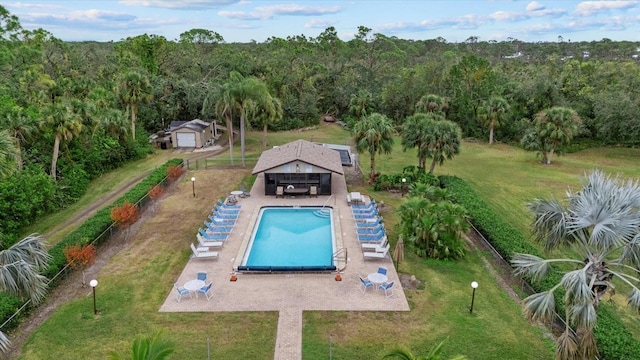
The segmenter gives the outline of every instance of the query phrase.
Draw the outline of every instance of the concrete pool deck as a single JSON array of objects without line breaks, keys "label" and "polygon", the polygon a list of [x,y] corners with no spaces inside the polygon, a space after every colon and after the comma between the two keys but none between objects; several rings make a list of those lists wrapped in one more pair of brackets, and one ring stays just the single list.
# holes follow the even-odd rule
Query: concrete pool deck
[{"label": "concrete pool deck", "polygon": [[[243,207],[234,228],[223,248],[219,249],[219,259],[190,259],[176,282],[180,284],[195,278],[197,271],[207,271],[209,281],[213,281],[213,297],[209,302],[202,295],[197,299],[184,298],[181,303],[177,303],[174,288],[168,289],[168,294],[159,312],[224,312],[247,311],[279,311],[278,332],[275,347],[274,359],[301,359],[302,333],[302,312],[306,310],[345,311],[410,311],[409,306],[393,263],[389,257],[383,260],[364,260],[359,242],[356,236],[356,227],[351,210],[346,200],[347,190],[344,176],[332,174],[332,196],[281,198],[264,195],[264,178],[260,173],[251,191],[251,196],[240,200],[238,204]],[[260,208],[269,205],[283,206],[308,205],[321,206],[325,204],[334,208],[334,226],[338,248],[346,247],[348,255],[346,268],[342,273],[343,281],[334,281],[335,274],[238,274],[236,283],[229,281],[231,269],[240,262],[249,239]],[[387,266],[389,281],[394,281],[394,297],[386,298],[381,291],[368,289],[364,295],[360,290],[358,275],[364,276],[377,270],[378,266]]]}]

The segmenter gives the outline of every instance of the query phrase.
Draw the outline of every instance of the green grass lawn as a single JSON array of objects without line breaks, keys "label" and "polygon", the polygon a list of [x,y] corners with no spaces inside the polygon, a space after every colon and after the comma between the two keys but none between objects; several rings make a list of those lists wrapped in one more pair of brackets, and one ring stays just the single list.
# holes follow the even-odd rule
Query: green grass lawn
[{"label": "green grass lawn", "polygon": [[[525,321],[520,305],[510,298],[484,266],[482,252],[472,251],[463,259],[452,263],[420,259],[406,251],[407,257],[400,265],[400,272],[414,275],[424,284],[417,290],[408,290],[406,294],[411,308],[411,312],[304,312],[303,317],[303,359],[328,359],[329,337],[335,359],[379,359],[386,351],[399,346],[409,348],[416,355],[426,354],[429,349],[446,338],[445,354],[465,354],[471,359],[495,359],[497,354],[506,359],[548,359],[553,357],[553,344],[544,334],[547,330]],[[136,335],[149,333],[156,328],[165,328],[178,347],[172,358],[205,358],[207,337],[211,338],[213,359],[268,359],[273,357],[278,313],[157,313],[158,309],[173,281],[182,271],[189,255],[180,242],[168,237],[150,238],[162,226],[152,217],[133,241],[138,244],[113,257],[100,274],[99,300],[101,315],[93,318],[91,292],[62,306],[29,338],[23,349],[22,359],[56,358],[60,359],[105,358],[111,349],[125,354]],[[534,154],[506,146],[464,142],[462,154],[436,170],[437,174],[455,174],[470,182],[488,203],[522,230],[527,232],[530,218],[523,203],[536,196],[562,195],[568,185],[578,186],[577,175],[602,162],[603,170],[620,172],[628,176],[638,176],[640,169],[628,170],[638,152],[616,149],[599,149],[561,157],[551,166],[538,166]],[[350,134],[338,125],[321,125],[317,129],[269,134],[269,147],[301,138],[318,142],[349,143]],[[398,141],[392,155],[378,157],[378,170],[384,173],[399,172],[405,165],[416,165],[415,151],[402,152]],[[252,166],[243,169],[226,171],[220,194],[252,179],[249,174]],[[404,200],[397,195],[385,192],[374,193],[368,185],[353,187],[395,208]],[[262,132],[250,132],[247,137],[246,157],[257,157],[262,150]],[[174,216],[188,219],[192,209],[180,207],[171,201],[162,204],[167,210],[178,212]],[[393,225],[399,221],[392,210],[384,214],[391,241],[395,243],[396,235]],[[194,221],[179,222],[187,238],[202,219],[194,216]],[[473,315],[468,310],[471,298],[471,281],[479,281]],[[91,186],[115,187],[114,179],[102,178]],[[368,172],[368,155],[361,157],[364,172]],[[240,146],[236,143],[233,156],[239,158]],[[189,184],[182,184],[182,191],[190,191]],[[62,214],[58,221],[67,220]],[[127,176],[135,176],[133,169]]]},{"label": "green grass lawn", "polygon": [[[552,198],[565,199],[567,189],[578,190],[580,186],[580,178],[594,169],[599,169],[613,176],[619,175],[623,178],[640,178],[640,167],[637,160],[640,156],[640,149],[618,148],[594,148],[553,158],[550,166],[541,165],[533,152],[528,152],[516,147],[500,144],[489,145],[478,141],[464,141],[461,148],[461,153],[441,166],[436,166],[435,175],[454,175],[462,178],[471,185],[479,195],[499,216],[508,221],[525,235],[529,235],[533,218],[525,205],[534,198]],[[402,151],[399,138],[396,138],[393,154],[377,156],[377,170],[386,173],[400,172],[405,164],[417,165],[417,159],[414,150]],[[636,338],[640,340],[640,318],[626,306],[626,291],[620,291],[613,297],[618,314]],[[368,155],[363,154],[360,158],[362,163],[363,171],[368,172],[369,166]],[[566,250],[559,250],[548,256],[553,257]]]}]

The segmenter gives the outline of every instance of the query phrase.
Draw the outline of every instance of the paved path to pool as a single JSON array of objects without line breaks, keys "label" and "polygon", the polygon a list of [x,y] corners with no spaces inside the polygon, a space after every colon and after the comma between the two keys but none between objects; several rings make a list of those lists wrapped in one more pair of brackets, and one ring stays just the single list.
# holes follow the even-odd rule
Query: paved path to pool
[{"label": "paved path to pool", "polygon": [[[190,259],[176,282],[182,284],[195,277],[198,271],[206,270],[213,283],[214,296],[209,302],[201,296],[197,299],[185,299],[179,304],[175,299],[175,289],[167,289],[167,296],[159,311],[164,312],[223,312],[246,311],[279,311],[279,316],[274,356],[276,360],[301,360],[303,311],[410,311],[409,306],[391,259],[365,261],[355,231],[356,227],[351,210],[346,201],[347,188],[343,177],[334,174],[332,197],[320,196],[316,198],[277,198],[264,196],[263,177],[258,176],[249,198],[241,199],[242,211],[229,239],[219,253],[218,260]],[[229,282],[229,276],[232,268],[242,256],[260,207],[267,205],[323,205],[327,203],[334,208],[334,229],[340,246],[348,249],[348,260],[342,281],[334,281],[335,274],[239,274],[237,282]],[[364,294],[360,291],[358,275],[366,275],[377,270],[378,266],[387,266],[390,281],[395,281],[394,297],[386,298],[382,292],[369,290]]]}]

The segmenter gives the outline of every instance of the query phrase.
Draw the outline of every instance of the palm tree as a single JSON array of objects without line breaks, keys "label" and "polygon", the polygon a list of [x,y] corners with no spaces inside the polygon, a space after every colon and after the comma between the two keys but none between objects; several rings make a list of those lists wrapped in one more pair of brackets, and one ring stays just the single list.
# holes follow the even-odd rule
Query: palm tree
[{"label": "palm tree", "polygon": [[126,112],[131,114],[131,129],[132,139],[135,140],[135,129],[138,104],[149,102],[152,98],[152,90],[149,78],[135,71],[130,71],[123,75],[120,79],[116,89],[116,92],[121,100],[126,106]]},{"label": "palm tree", "polygon": [[483,111],[484,113],[482,117],[484,118],[485,122],[489,128],[489,144],[493,144],[494,140],[494,129],[501,125],[501,121],[506,113],[509,111],[509,104],[503,97],[493,96],[486,102]]},{"label": "palm tree", "polygon": [[400,232],[404,239],[412,243],[416,252],[419,256],[440,259],[450,259],[464,256],[464,234],[468,229],[467,217],[465,208],[448,200],[446,192],[431,186],[416,184],[411,193],[419,196],[412,196],[397,209],[400,216]]},{"label": "palm tree", "polygon": [[404,150],[412,148],[417,148],[418,163],[418,167],[424,170],[426,167],[426,160],[429,155],[429,150],[427,145],[429,144],[428,136],[430,133],[430,129],[433,125],[432,122],[444,120],[443,116],[432,113],[427,114],[423,113],[418,113],[408,117],[404,120],[401,142]]},{"label": "palm tree", "polygon": [[[7,249],[0,251],[0,290],[16,296],[22,296],[30,298],[31,302],[35,304],[39,303],[44,297],[47,287],[47,279],[39,272],[47,267],[51,257],[48,253],[45,246],[44,239],[36,234],[31,234],[13,245]],[[4,352],[8,350],[9,341],[5,334],[0,331],[0,351]]]},{"label": "palm tree", "polygon": [[415,106],[417,113],[434,113],[439,114],[444,116],[448,105],[446,99],[440,96],[433,94],[429,94],[421,97]]},{"label": "palm tree", "polygon": [[18,154],[18,152],[15,139],[11,135],[7,130],[0,130],[0,179],[8,176],[15,171],[16,167],[16,161]]},{"label": "palm tree", "polygon": [[282,105],[279,99],[269,96],[271,101],[265,101],[265,104],[262,106],[257,106],[257,104],[252,104],[250,112],[252,113],[253,117],[263,125],[263,149],[266,150],[267,148],[267,135],[268,125],[277,121],[281,120],[283,116],[283,112]]},{"label": "palm tree", "polygon": [[249,77],[251,78],[244,78],[235,88],[233,92],[240,112],[240,128],[242,165],[245,166],[245,127],[248,115],[250,114],[249,109],[253,109],[255,110],[262,109],[275,115],[274,103],[272,98],[265,83],[257,78]]},{"label": "palm tree", "polygon": [[117,109],[110,109],[102,111],[99,122],[97,128],[102,129],[109,135],[119,139],[122,137],[126,137],[129,131],[127,121],[127,116],[121,110]]},{"label": "palm tree", "polygon": [[535,126],[538,135],[544,142],[548,144],[548,154],[543,155],[547,165],[551,165],[551,158],[555,151],[562,146],[570,143],[572,139],[576,134],[581,121],[576,112],[570,108],[560,107],[555,107],[541,111],[536,115]]},{"label": "palm tree", "polygon": [[228,139],[230,155],[230,161],[233,165],[233,115],[238,107],[238,102],[234,95],[235,88],[242,78],[239,72],[232,71],[227,82],[222,85],[220,89],[220,97],[216,103],[215,108],[215,112],[221,117],[225,118],[228,135]]},{"label": "palm tree", "polygon": [[[131,360],[161,360],[165,359],[175,351],[175,346],[171,341],[164,339],[162,330],[156,330],[153,334],[146,336],[138,336],[134,341],[131,354]],[[110,358],[114,360],[120,360],[124,358],[115,352],[111,352]]]},{"label": "palm tree", "polygon": [[362,119],[363,117],[368,115],[372,111],[373,107],[373,96],[369,91],[365,90],[361,90],[356,94],[352,94],[350,99],[349,106],[349,112],[358,120]]},{"label": "palm tree", "polygon": [[375,178],[375,155],[378,153],[383,154],[387,154],[391,153],[393,145],[393,127],[389,119],[382,114],[374,113],[357,122],[353,128],[354,140],[357,152],[362,152],[367,151],[370,155],[370,179],[372,182]]},{"label": "palm tree", "polygon": [[21,149],[22,145],[30,135],[31,135],[37,130],[37,126],[34,120],[29,116],[19,107],[15,107],[12,111],[8,112],[4,118],[0,119],[0,128],[6,130],[14,140],[16,151],[15,157],[18,170],[22,170],[23,165]]},{"label": "palm tree", "polygon": [[425,134],[426,142],[426,146],[428,150],[428,157],[433,159],[430,168],[429,173],[433,173],[436,163],[442,166],[445,160],[451,159],[460,152],[460,147],[462,139],[461,129],[456,123],[446,120],[440,121],[431,121],[427,128],[429,133]]},{"label": "palm tree", "polygon": [[70,141],[74,136],[79,135],[83,128],[82,122],[79,116],[73,112],[70,105],[66,103],[53,103],[44,110],[43,117],[43,121],[42,125],[52,130],[54,135],[54,144],[50,174],[55,181],[57,178],[57,162],[59,155],[60,144],[62,140]]},{"label": "palm tree", "polygon": [[563,247],[571,247],[577,254],[573,257],[558,259],[545,259],[531,254],[515,254],[511,262],[517,274],[526,276],[535,281],[541,281],[548,273],[561,270],[550,265],[557,262],[571,265],[571,269],[562,270],[564,274],[560,282],[547,291],[531,295],[524,300],[526,314],[533,319],[550,319],[556,315],[554,292],[562,287],[565,292],[563,298],[566,323],[565,333],[557,340],[556,359],[586,358],[591,359],[598,353],[594,337],[598,306],[604,295],[615,291],[612,279],[617,278],[618,285],[629,286],[628,303],[636,312],[640,310],[640,258],[637,253],[640,248],[640,187],[636,181],[612,178],[599,171],[594,171],[582,180],[582,189],[577,192],[567,192],[567,201],[536,199],[528,205],[536,217],[532,228],[537,241],[543,244],[547,252]]},{"label": "palm tree", "polygon": [[[405,349],[395,349],[389,352],[383,356],[383,359],[392,358],[397,358],[403,360],[443,360],[444,358],[442,353],[444,344],[447,340],[442,340],[436,347],[432,348],[426,356],[416,356],[412,354],[409,350]],[[449,358],[449,360],[463,360],[468,359],[462,355],[458,355],[453,357]]]}]

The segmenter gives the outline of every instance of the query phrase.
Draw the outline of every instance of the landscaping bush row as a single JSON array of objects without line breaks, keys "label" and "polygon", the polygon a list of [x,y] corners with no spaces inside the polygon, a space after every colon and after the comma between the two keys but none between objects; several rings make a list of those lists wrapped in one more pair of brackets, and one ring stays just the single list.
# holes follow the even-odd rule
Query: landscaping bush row
[{"label": "landscaping bush row", "polygon": [[[111,205],[100,210],[48,251],[52,257],[49,266],[42,274],[51,279],[66,265],[67,261],[63,252],[65,248],[74,245],[82,245],[90,243],[95,239],[99,240],[93,245],[97,245],[108,238],[108,236],[101,236],[113,223],[110,216],[111,209],[116,206],[122,205],[125,201],[132,203],[136,203],[145,197],[145,196],[153,187],[162,182],[167,175],[167,167],[179,165],[184,161],[181,159],[173,159],[151,172],[148,176]],[[2,323],[16,312],[22,304],[22,300],[4,293],[0,293],[0,320]],[[13,327],[17,322],[15,318],[8,326]],[[55,283],[50,285],[54,287]]]},{"label": "landscaping bush row", "polygon": [[[464,206],[468,212],[472,223],[502,256],[509,262],[513,253],[526,253],[543,257],[540,251],[526,240],[522,233],[498,217],[464,180],[454,176],[440,176],[441,185],[448,189],[454,201]],[[598,313],[598,322],[595,333],[596,339],[600,353],[600,359],[634,359],[640,352],[640,343],[624,328],[624,324],[601,303]],[[538,293],[549,289],[560,281],[562,274],[558,271],[553,271],[541,283],[529,282],[533,289]],[[556,303],[560,314],[564,314],[562,300],[564,293],[556,291]]]}]

